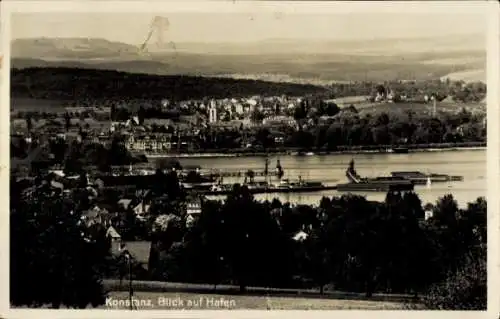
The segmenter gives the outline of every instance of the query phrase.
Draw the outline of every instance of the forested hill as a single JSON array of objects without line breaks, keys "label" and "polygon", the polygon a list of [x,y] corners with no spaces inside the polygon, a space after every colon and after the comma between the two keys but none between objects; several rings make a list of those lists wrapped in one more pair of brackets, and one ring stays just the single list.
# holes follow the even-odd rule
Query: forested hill
[{"label": "forested hill", "polygon": [[11,96],[15,98],[32,98],[57,100],[62,99],[137,99],[141,98],[152,99],[168,98],[177,100],[194,99],[200,99],[206,97],[220,98],[259,95],[270,96],[283,95],[300,96],[315,93],[325,93],[327,89],[319,86],[287,83],[278,83],[255,80],[250,80],[193,76],[171,75],[167,76],[129,73],[114,71],[77,68],[55,67],[32,67],[34,68],[11,69]]}]

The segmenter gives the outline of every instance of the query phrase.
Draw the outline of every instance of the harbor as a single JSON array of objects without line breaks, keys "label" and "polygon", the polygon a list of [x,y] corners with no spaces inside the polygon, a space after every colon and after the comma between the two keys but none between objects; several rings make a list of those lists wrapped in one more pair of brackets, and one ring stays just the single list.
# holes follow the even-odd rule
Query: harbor
[{"label": "harbor", "polygon": [[[251,161],[244,158],[233,159],[223,158],[212,159],[209,164],[199,160],[181,160],[165,169],[175,169],[179,177],[179,182],[186,191],[212,198],[222,198],[231,192],[234,184],[244,185],[258,199],[270,199],[277,198],[294,203],[308,203],[310,197],[316,201],[325,196],[336,196],[348,193],[358,194],[371,198],[384,198],[387,191],[414,191],[420,194],[428,194],[429,202],[434,202],[439,196],[438,192],[445,193],[452,189],[457,190],[464,189],[463,198],[473,195],[484,196],[484,174],[472,167],[481,166],[481,161],[485,161],[485,151],[461,151],[460,156],[444,157],[442,153],[397,154],[377,155],[348,155],[295,157],[291,156],[275,157],[256,157]],[[122,167],[112,175],[119,176],[123,175],[134,176],[155,174],[156,169],[142,169],[133,165],[128,168]],[[448,163],[451,158],[464,169],[450,171]],[[149,162],[150,167],[155,166],[155,162]],[[473,183],[473,187],[466,191]]]},{"label": "harbor", "polygon": [[[373,192],[404,191],[413,191],[415,184],[421,184],[424,180],[429,187],[434,183],[450,182],[457,181],[463,181],[463,176],[452,176],[444,174],[427,174],[420,172],[392,172],[392,176],[381,176],[373,178],[367,178],[359,176],[354,166],[354,160],[351,160],[346,171],[346,176],[349,182],[335,185],[326,185],[321,182],[304,181],[300,175],[296,183],[287,179],[281,179],[284,173],[278,161],[278,165],[274,175],[278,177],[278,183],[269,183],[266,175],[266,181],[254,182],[255,176],[251,170],[247,172],[243,183],[252,194],[291,193],[298,193],[315,192],[331,190],[336,190],[340,192],[354,192],[358,191]],[[226,195],[230,193],[232,189],[232,184],[223,184],[221,178],[218,183],[211,184],[210,182],[184,184],[184,187],[190,189],[194,192],[206,195]]]},{"label": "harbor", "polygon": [[[181,184],[187,191],[208,196],[222,196],[227,195],[232,191],[233,185],[237,183],[246,187],[251,194],[267,194],[314,193],[332,191],[340,193],[355,193],[359,192],[372,193],[386,193],[390,191],[414,191],[417,185],[424,185],[428,188],[432,188],[433,184],[459,182],[463,182],[464,177],[460,175],[454,175],[417,171],[391,171],[390,174],[371,177],[363,177],[359,175],[355,167],[355,162],[353,157],[345,169],[345,178],[348,182],[339,184],[326,183],[325,178],[314,180],[302,177],[302,175],[294,176],[288,174],[281,164],[280,158],[276,157],[276,165],[275,169],[270,169],[270,158],[266,157],[263,162],[264,170],[257,168],[245,170],[213,168],[208,170],[198,165],[184,166],[180,173]],[[188,166],[192,170],[185,170]],[[338,181],[334,179],[329,182]]]},{"label": "harbor", "polygon": [[[391,172],[413,172],[417,171],[426,174],[440,173],[452,176],[461,176],[462,182],[450,181],[437,182],[433,179],[429,185],[427,180],[414,183],[414,191],[420,195],[423,202],[433,203],[440,197],[452,192],[459,205],[464,205],[468,202],[486,194],[486,150],[459,150],[455,151],[400,154],[359,154],[355,156],[349,154],[341,155],[307,156],[303,157],[291,156],[279,156],[284,172],[283,178],[292,180],[301,175],[305,181],[320,181],[326,186],[333,186],[348,182],[345,173],[350,161],[354,158],[359,174],[366,177],[391,176]],[[181,159],[180,163],[184,166],[190,166],[209,167],[213,170],[228,171],[235,171],[244,167],[248,170],[259,171],[264,167],[264,161],[262,157],[241,157],[237,158],[223,158],[205,159],[201,158]],[[339,196],[346,193],[331,187],[316,191],[292,191],[276,193],[254,193],[257,200],[270,200],[274,198],[296,204],[317,204],[322,197]],[[384,200],[387,193],[358,190],[353,190],[349,192],[365,196],[371,200]],[[235,183],[243,184],[245,176],[224,178],[224,183],[230,184]],[[206,195],[210,198],[224,199],[225,194],[219,195]],[[278,156],[273,156],[268,160],[272,163],[276,163]],[[268,180],[272,183],[277,183],[277,178],[271,176]],[[263,181],[265,177],[257,177],[254,181]]]}]

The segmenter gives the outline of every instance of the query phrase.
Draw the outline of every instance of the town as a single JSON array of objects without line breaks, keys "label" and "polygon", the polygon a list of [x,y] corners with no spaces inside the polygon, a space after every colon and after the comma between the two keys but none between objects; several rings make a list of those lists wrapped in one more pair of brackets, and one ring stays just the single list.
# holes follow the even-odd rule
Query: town
[{"label": "town", "polygon": [[[389,86],[371,84],[371,95],[328,99],[323,96],[313,95],[295,97],[283,96],[253,96],[245,98],[204,99],[200,100],[172,101],[168,99],[148,100],[132,100],[77,101],[54,112],[49,109],[34,111],[12,110],[11,136],[37,146],[43,137],[61,138],[71,143],[72,139],[109,146],[117,136],[129,152],[150,155],[209,153],[242,153],[271,152],[291,150],[308,152],[313,151],[333,151],[337,149],[385,149],[402,144],[427,147],[431,144],[464,143],[471,145],[485,145],[486,111],[484,102],[486,89],[483,83],[434,82],[393,83],[399,88],[399,94]],[[437,126],[438,132],[430,134],[431,126]],[[368,84],[354,84],[363,89]]]},{"label": "town", "polygon": [[363,3],[363,12],[343,11],[338,3],[331,12],[327,1],[320,6],[290,3],[280,12],[277,4],[238,5],[212,1],[206,11],[187,4],[181,11],[157,2],[153,14],[130,2],[130,12],[115,10],[100,12],[101,2],[92,5],[74,2],[71,9],[31,13],[12,10],[16,4],[1,2],[9,32],[9,81],[10,121],[9,245],[10,308],[95,309],[121,310],[182,309],[332,310],[336,309],[429,310],[487,310],[487,193],[491,175],[487,153],[487,105],[485,25],[489,11],[470,6],[459,15],[448,7],[442,12],[422,2],[423,10],[378,11],[380,4]]},{"label": "town", "polygon": [[[252,196],[253,176],[260,172],[243,171],[245,182],[228,185],[224,202],[209,199],[205,196],[223,175],[215,176],[213,170],[182,165],[182,158],[155,158],[155,156],[201,153],[206,151],[229,154],[246,149],[249,153],[296,152],[322,152],[374,150],[385,152],[393,148],[482,146],[485,142],[486,126],[485,107],[478,101],[457,101],[464,90],[469,99],[484,99],[485,87],[462,85],[454,97],[423,92],[418,103],[407,96],[399,96],[379,84],[369,97],[324,100],[315,96],[292,97],[283,96],[189,100],[176,102],[166,99],[155,101],[130,101],[84,102],[86,106],[68,105],[60,112],[13,112],[11,130],[11,218],[34,219],[42,208],[55,213],[40,221],[46,225],[61,224],[60,235],[64,237],[68,227],[81,229],[82,236],[106,260],[99,273],[107,278],[118,278],[122,289],[122,279],[194,282],[208,282],[217,285],[237,283],[243,292],[251,285],[283,287],[320,287],[322,295],[328,282],[335,280],[337,288],[366,292],[368,297],[379,290],[417,294],[427,281],[411,281],[412,276],[421,277],[417,268],[411,275],[407,267],[405,278],[387,277],[384,288],[365,275],[344,283],[339,276],[356,271],[356,267],[333,274],[328,272],[316,259],[306,260],[306,256],[292,257],[285,252],[303,245],[324,245],[323,232],[335,231],[325,212],[345,207],[347,214],[356,214],[359,207],[365,207],[382,220],[393,217],[383,212],[399,205],[411,205],[404,223],[417,223],[424,227],[446,225],[446,210],[455,210],[457,214],[481,214],[486,212],[486,200],[480,199],[465,211],[458,208],[452,197],[444,197],[438,205],[421,206],[415,193],[402,192],[388,197],[385,203],[370,201],[349,193],[338,198],[323,198],[319,206],[283,203],[278,200],[258,202]],[[472,245],[485,240],[483,218],[473,223],[463,221],[465,227],[471,227],[478,234],[468,239]],[[256,252],[245,257],[224,242],[243,245]],[[279,183],[281,176],[265,165],[265,180],[275,178]],[[235,278],[219,272],[228,267],[240,272]],[[370,240],[380,244],[389,238],[385,235]],[[250,263],[252,257],[261,262],[242,267],[239,262]],[[358,226],[336,222],[336,227],[353,228]],[[454,108],[445,109],[446,99],[451,100]],[[266,248],[262,244],[271,240],[274,244]],[[256,270],[264,271],[265,276],[256,276]],[[428,260],[419,255],[418,259],[422,264]],[[423,233],[411,240],[425,239]],[[412,107],[401,111],[406,102]],[[199,241],[208,236],[210,242]],[[387,112],[376,112],[379,107]]]}]

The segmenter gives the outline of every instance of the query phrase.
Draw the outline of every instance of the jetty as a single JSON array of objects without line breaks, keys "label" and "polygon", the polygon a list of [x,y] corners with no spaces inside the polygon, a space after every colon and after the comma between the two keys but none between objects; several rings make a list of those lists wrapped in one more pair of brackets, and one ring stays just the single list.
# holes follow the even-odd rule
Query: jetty
[{"label": "jetty", "polygon": [[[248,191],[252,194],[261,194],[284,193],[299,193],[316,192],[332,190],[336,190],[338,186],[334,185],[320,185],[316,186],[300,186],[288,188],[276,187],[252,188],[248,188]],[[227,195],[231,193],[233,189],[228,188],[224,189],[198,190],[194,191],[199,194],[211,196],[223,195]]]},{"label": "jetty", "polygon": [[280,174],[276,171],[271,171],[266,173],[265,170],[227,170],[207,169],[201,169],[199,174],[206,175],[210,175],[216,177],[243,177],[247,176],[251,174],[256,177],[263,177],[270,176],[275,177],[279,175]]}]

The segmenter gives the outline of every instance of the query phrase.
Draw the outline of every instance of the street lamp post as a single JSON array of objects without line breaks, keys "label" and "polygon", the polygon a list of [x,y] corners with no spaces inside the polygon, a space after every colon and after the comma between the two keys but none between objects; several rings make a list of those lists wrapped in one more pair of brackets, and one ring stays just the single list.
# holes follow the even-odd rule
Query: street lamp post
[{"label": "street lamp post", "polygon": [[133,298],[132,279],[132,263],[131,256],[129,252],[125,252],[125,254],[124,254],[128,262],[129,281],[129,294],[130,310],[133,310]]}]

